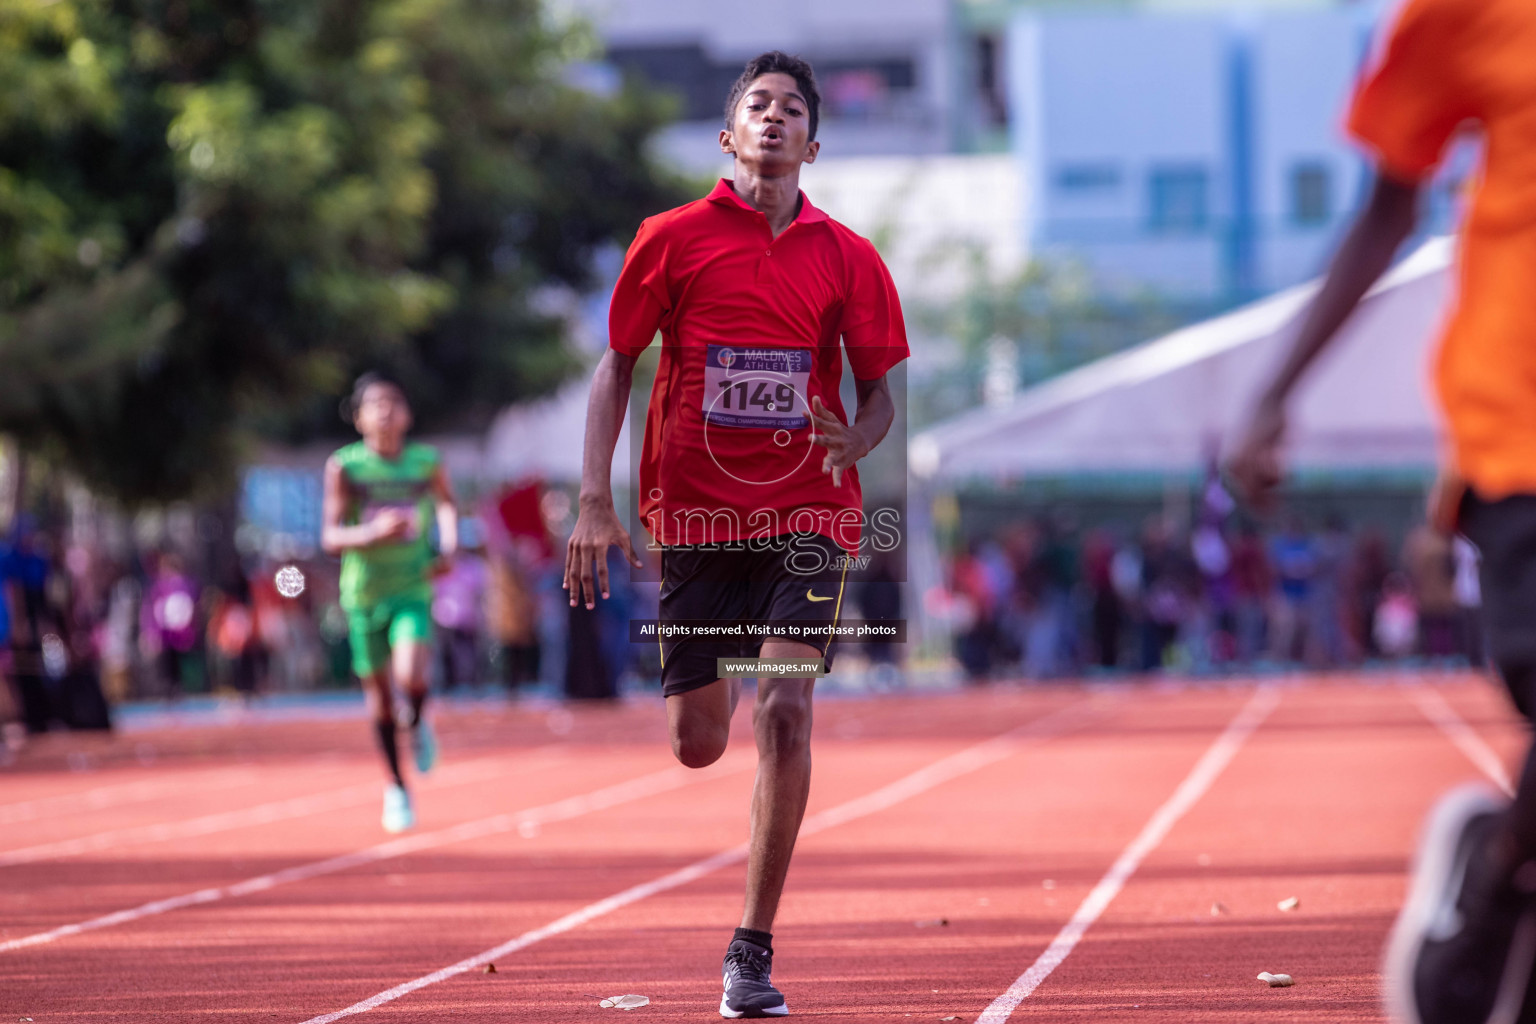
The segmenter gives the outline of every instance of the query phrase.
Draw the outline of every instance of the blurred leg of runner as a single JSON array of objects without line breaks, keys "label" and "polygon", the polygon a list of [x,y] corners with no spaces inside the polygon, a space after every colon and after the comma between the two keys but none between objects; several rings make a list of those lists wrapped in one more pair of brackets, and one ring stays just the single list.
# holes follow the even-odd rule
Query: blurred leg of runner
[{"label": "blurred leg of runner", "polygon": [[429,683],[427,669],[431,653],[430,638],[403,635],[398,642],[392,644],[391,657],[395,684],[407,703],[409,711],[407,725],[410,731],[412,751],[417,772],[429,773],[437,762],[437,743],[433,730],[423,714],[429,691]]},{"label": "blurred leg of runner", "polygon": [[415,823],[399,762],[398,731],[394,703],[394,694],[387,669],[381,669],[361,676],[377,739],[391,783],[386,789],[382,819],[383,828],[390,832],[404,831]]}]

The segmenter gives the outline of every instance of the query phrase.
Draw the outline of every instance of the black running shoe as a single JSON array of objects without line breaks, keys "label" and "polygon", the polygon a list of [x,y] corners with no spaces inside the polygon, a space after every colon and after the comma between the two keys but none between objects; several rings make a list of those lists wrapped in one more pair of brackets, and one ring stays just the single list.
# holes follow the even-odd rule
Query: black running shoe
[{"label": "black running shoe", "polygon": [[722,966],[724,989],[720,1010],[721,1016],[727,1018],[754,1018],[788,1016],[788,1010],[783,995],[771,985],[772,953],[754,944],[737,938],[729,946]]},{"label": "black running shoe", "polygon": [[1485,786],[1467,786],[1452,792],[1438,803],[1422,835],[1409,894],[1388,945],[1383,971],[1388,1009],[1396,1024],[1514,1024],[1519,1018],[1536,957],[1536,905],[1511,880],[1496,873],[1486,847],[1509,802]]}]

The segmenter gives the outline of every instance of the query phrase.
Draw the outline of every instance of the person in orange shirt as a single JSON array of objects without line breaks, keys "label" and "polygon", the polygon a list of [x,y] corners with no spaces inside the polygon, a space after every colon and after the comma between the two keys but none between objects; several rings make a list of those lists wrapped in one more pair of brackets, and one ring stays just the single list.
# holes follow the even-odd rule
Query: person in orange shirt
[{"label": "person in orange shirt", "polygon": [[[1536,0],[1406,0],[1380,44],[1352,99],[1349,132],[1373,155],[1377,174],[1370,198],[1341,246],[1284,362],[1257,405],[1231,463],[1232,472],[1250,498],[1262,504],[1279,481],[1287,396],[1414,229],[1420,195],[1454,136],[1470,125],[1483,134],[1482,169],[1460,237],[1458,294],[1440,346],[1435,378],[1450,434],[1447,464],[1429,502],[1431,522],[1445,530],[1460,530],[1481,549],[1490,653],[1520,712],[1529,718],[1536,712]],[[1536,947],[1536,758],[1528,758],[1512,802],[1485,788],[1460,789],[1439,802],[1424,833],[1409,896],[1389,943],[1383,970],[1388,1007],[1395,1020],[1420,1024],[1536,1020],[1536,994],[1524,1010]]]}]

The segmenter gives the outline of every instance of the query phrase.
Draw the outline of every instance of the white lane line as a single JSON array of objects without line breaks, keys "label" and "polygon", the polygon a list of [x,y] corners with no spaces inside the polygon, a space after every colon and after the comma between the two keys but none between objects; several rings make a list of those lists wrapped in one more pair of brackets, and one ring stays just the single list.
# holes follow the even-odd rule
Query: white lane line
[{"label": "white lane line", "polygon": [[1513,796],[1514,787],[1502,759],[1480,735],[1456,712],[1436,689],[1421,683],[1407,685],[1409,697],[1422,713],[1480,770],[1508,795]]},{"label": "white lane line", "polygon": [[171,780],[163,778],[103,786],[81,792],[34,799],[0,806],[0,825],[16,824],[81,811],[90,811],[153,799],[169,794],[186,792],[190,789],[209,791],[247,785],[260,778],[254,769],[230,769],[220,772],[202,772],[188,773],[188,777]]},{"label": "white lane line", "polygon": [[[202,816],[177,822],[160,823],[116,829],[77,838],[52,842],[0,852],[0,868],[44,861],[138,844],[195,838],[226,831],[260,825],[337,810],[380,799],[383,783],[379,781]],[[421,783],[423,790],[486,780],[506,771],[510,767],[503,757],[479,759],[442,768]],[[547,746],[520,756],[551,749]]]},{"label": "white lane line", "polygon": [[515,812],[509,812],[434,831],[405,836],[353,852],[247,879],[227,886],[207,888],[0,943],[0,953],[41,945],[74,935],[131,922],[183,908],[263,892],[280,886],[430,849],[514,831],[529,834],[545,825],[565,821],[686,786],[746,770],[751,764],[746,758],[733,758],[703,772],[674,767],[569,798]]},{"label": "white lane line", "polygon": [[[1007,758],[1029,742],[1051,736],[1085,722],[1093,709],[1088,702],[1079,702],[1001,735],[941,759],[875,791],[805,819],[799,834],[801,838],[885,809],[956,778]],[[747,858],[748,846],[743,844],[717,853],[675,871],[616,893],[481,953],[375,995],[343,1009],[309,1019],[303,1024],[324,1024],[373,1009],[428,986],[462,974],[649,897],[685,885]]]},{"label": "white lane line", "polygon": [[1127,883],[1143,861],[1162,842],[1176,823],[1200,800],[1246,742],[1279,702],[1280,693],[1271,686],[1261,686],[1211,745],[1167,801],[1154,814],[1091,891],[1043,954],[978,1016],[976,1024],[1001,1024],[1068,956]]}]

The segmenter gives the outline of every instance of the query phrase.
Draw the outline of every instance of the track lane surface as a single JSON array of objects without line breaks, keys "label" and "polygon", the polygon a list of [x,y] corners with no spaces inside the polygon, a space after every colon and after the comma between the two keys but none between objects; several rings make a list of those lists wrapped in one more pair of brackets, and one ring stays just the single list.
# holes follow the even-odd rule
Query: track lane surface
[{"label": "track lane surface", "polygon": [[[1105,717],[877,814],[801,840],[776,935],[776,975],[795,1015],[829,1016],[846,1020],[935,1019],[957,1014],[970,1021],[994,995],[978,964],[1008,964],[1021,948],[1032,958],[1047,947],[1076,904],[1250,694],[1246,691],[1181,697],[1177,708],[1164,709],[1158,701],[1117,701]],[[655,898],[532,949],[497,969],[514,971],[535,1020],[591,1020],[586,992],[615,995],[627,985],[654,998],[647,1012],[666,1022],[712,1017],[719,998],[718,961],[740,908],[742,871],[737,867]],[[430,1019],[448,1012],[478,1022],[498,1019],[495,999],[483,996],[485,976],[468,975],[402,999],[396,1020]],[[1158,794],[1143,805],[1116,800],[1110,807],[1086,808],[1081,793],[1114,791],[1129,777]],[[591,983],[606,978],[610,992]],[[393,1007],[371,1012],[388,1017]]]},{"label": "track lane surface", "polygon": [[[1085,896],[1252,693],[1250,686],[989,689],[948,696],[824,702],[818,709],[813,814],[858,797],[954,752],[1079,700],[1100,705],[1095,720],[881,810],[801,839],[777,933],[779,979],[795,1014],[854,1020],[974,1019],[1048,945]],[[1375,1020],[1375,956],[1398,899],[1420,814],[1443,788],[1477,771],[1398,685],[1340,679],[1282,687],[1282,704],[1145,862],[1069,957],[1015,1013],[1012,1020]],[[308,1020],[495,945],[587,904],[743,841],[751,772],[739,772],[536,830],[488,836],[0,955],[0,1011],[45,1021],[160,1020],[171,1013],[245,1020]],[[670,1021],[717,1019],[719,955],[739,909],[743,868],[737,863],[512,954],[490,975],[471,971],[355,1018],[576,1021],[605,1019],[594,997],[641,991],[654,1003],[638,1014]],[[4,869],[0,880],[23,879],[19,897],[0,884],[0,940],[164,894],[381,842],[373,807],[136,850],[124,849]],[[513,709],[443,717],[449,764],[555,743],[548,766],[508,782],[453,787],[422,802],[426,828],[442,827],[669,767],[659,707],[642,703],[606,709]],[[327,753],[362,774],[371,768],[364,736],[348,739],[330,723],[243,726],[239,747],[217,756],[217,737],[164,734],[155,742],[173,771],[290,768]],[[2,775],[7,805],[33,798],[28,779],[49,799],[155,777],[107,746],[94,749],[97,772],[70,771],[58,745]],[[1521,748],[1523,735],[1496,689],[1477,680],[1436,678],[1433,689],[1506,759]],[[1261,969],[1295,973],[1297,988],[1270,991],[1252,978]],[[731,755],[752,756],[740,715]],[[141,811],[174,817],[175,803],[145,799]],[[1286,893],[1303,898],[1294,915],[1273,909]]]},{"label": "track lane surface", "polygon": [[[1360,690],[1322,687],[1293,691],[1200,802],[1147,860],[1075,953],[1011,1019],[1172,1020],[1203,1022],[1273,1019],[1342,1022],[1385,1020],[1379,1005],[1379,954],[1406,887],[1406,871],[1421,819],[1440,792],[1481,774],[1453,744],[1432,726],[1401,689]],[[1255,979],[1260,970],[1292,974],[1295,987],[1273,990]],[[1279,909],[1279,902],[1295,897],[1301,904],[1292,912]]]}]

